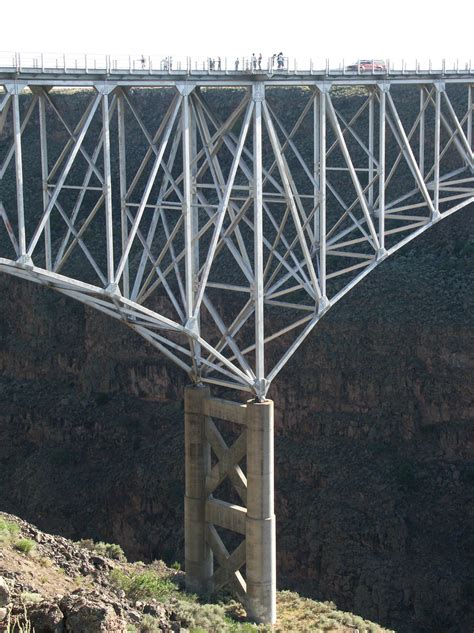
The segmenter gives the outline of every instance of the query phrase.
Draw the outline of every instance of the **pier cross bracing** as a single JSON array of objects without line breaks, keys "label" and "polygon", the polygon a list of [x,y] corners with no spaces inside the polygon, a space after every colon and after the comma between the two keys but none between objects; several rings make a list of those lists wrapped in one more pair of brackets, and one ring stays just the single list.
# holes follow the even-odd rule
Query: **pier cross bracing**
[{"label": "pier cross bracing", "polygon": [[[193,591],[209,592],[228,585],[245,603],[251,616],[262,623],[275,621],[275,520],[273,506],[273,407],[266,395],[273,381],[321,319],[343,297],[383,261],[427,229],[474,201],[473,108],[473,76],[470,69],[413,71],[386,69],[366,73],[335,70],[236,72],[193,69],[144,69],[47,67],[12,64],[0,67],[0,271],[45,285],[120,320],[187,372],[193,385],[185,394],[186,460],[185,530],[187,583]],[[211,397],[209,385],[248,392],[250,401],[240,405]],[[242,430],[236,441],[229,443],[220,425],[227,423]],[[240,535],[241,543],[231,552],[224,543],[226,530]],[[238,498],[218,499],[223,481],[228,480]]]}]

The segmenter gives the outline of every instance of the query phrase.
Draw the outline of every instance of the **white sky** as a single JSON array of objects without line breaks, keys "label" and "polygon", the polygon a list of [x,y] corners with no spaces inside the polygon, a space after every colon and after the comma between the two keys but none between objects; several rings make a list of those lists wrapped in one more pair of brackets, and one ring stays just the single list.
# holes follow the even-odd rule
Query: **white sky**
[{"label": "white sky", "polygon": [[291,58],[329,58],[350,62],[358,58],[425,59],[458,59],[463,62],[474,56],[473,37],[474,1],[458,0],[449,3],[433,0],[397,0],[391,4],[382,0],[349,1],[345,0],[304,1],[300,0],[235,0],[231,1],[205,0],[154,0],[5,0],[2,4],[1,14],[0,51],[132,54],[186,56],[247,56],[254,52],[266,57],[280,50]]}]

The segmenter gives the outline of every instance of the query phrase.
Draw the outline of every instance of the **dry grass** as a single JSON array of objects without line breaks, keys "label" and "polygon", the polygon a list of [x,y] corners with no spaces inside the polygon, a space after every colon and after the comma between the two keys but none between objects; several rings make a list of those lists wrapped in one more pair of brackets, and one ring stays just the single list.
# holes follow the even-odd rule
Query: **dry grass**
[{"label": "dry grass", "polygon": [[319,602],[299,596],[296,592],[282,591],[277,594],[277,605],[278,621],[273,629],[273,633],[303,633],[307,632],[324,633],[389,633],[389,630],[351,613],[339,611],[333,603],[327,602]]}]

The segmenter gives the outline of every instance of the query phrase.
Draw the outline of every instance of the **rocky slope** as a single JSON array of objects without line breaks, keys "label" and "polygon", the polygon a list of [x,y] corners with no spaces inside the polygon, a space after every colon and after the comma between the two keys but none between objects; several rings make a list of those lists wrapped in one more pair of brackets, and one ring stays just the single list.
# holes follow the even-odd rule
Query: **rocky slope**
[{"label": "rocky slope", "polygon": [[[184,573],[168,568],[159,560],[147,565],[142,563],[128,564],[119,546],[89,541],[75,543],[62,537],[46,534],[30,524],[11,515],[0,513],[0,630],[9,633],[141,633],[175,632],[245,633],[270,631],[269,627],[257,626],[245,621],[245,613],[240,605],[225,597],[219,604],[200,603],[196,597],[185,593],[182,588]],[[290,592],[282,592],[278,595],[279,621],[272,630],[276,632],[331,631],[339,633],[390,633],[386,630],[353,614],[337,611],[333,604],[301,599],[298,595]]]}]

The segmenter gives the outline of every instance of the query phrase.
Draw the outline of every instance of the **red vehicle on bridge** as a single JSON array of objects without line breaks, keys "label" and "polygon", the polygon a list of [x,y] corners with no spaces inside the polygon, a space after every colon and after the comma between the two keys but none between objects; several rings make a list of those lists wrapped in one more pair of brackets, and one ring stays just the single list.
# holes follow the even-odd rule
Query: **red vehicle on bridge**
[{"label": "red vehicle on bridge", "polygon": [[360,60],[355,64],[347,66],[347,70],[351,71],[360,72],[386,72],[386,64],[384,60],[374,59],[369,60],[365,59],[364,60]]}]

